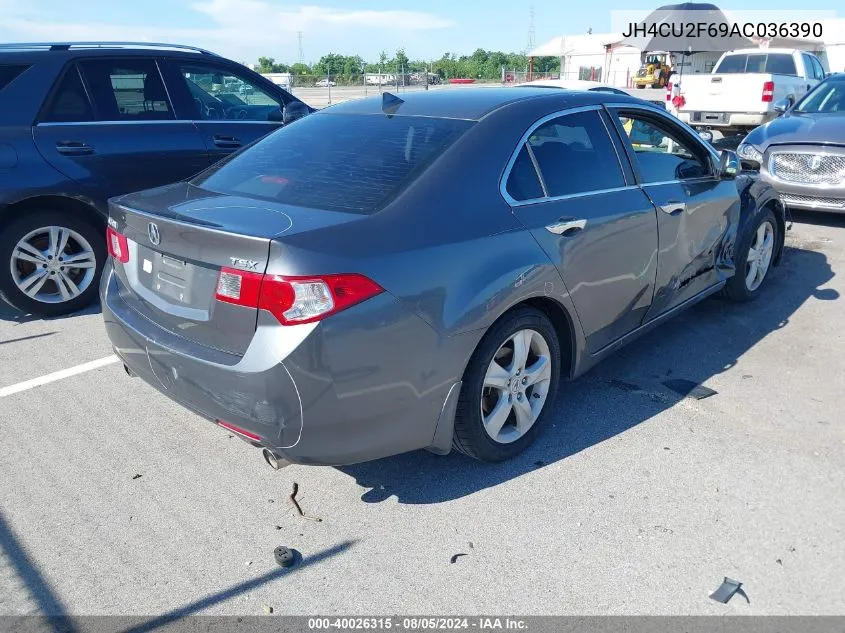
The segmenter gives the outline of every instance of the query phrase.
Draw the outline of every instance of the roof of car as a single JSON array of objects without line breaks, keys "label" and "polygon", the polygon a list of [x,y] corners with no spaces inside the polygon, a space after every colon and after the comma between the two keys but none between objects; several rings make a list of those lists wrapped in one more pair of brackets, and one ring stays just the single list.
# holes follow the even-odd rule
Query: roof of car
[{"label": "roof of car", "polygon": [[323,112],[338,114],[384,114],[385,99],[398,98],[390,113],[405,116],[424,116],[472,120],[479,120],[492,111],[513,103],[534,99],[556,100],[567,108],[611,102],[623,102],[642,103],[639,99],[629,96],[597,91],[551,90],[544,88],[523,88],[517,91],[510,87],[457,87],[436,90],[392,93],[386,92],[387,97],[377,96],[347,101],[325,108]]},{"label": "roof of car", "polygon": [[216,53],[194,46],[175,44],[147,42],[64,42],[6,43],[0,44],[0,56],[29,57],[38,57],[43,55],[58,56],[65,58],[83,56],[89,57],[94,56],[136,55],[140,52],[147,54],[182,54],[216,58],[220,58]]}]

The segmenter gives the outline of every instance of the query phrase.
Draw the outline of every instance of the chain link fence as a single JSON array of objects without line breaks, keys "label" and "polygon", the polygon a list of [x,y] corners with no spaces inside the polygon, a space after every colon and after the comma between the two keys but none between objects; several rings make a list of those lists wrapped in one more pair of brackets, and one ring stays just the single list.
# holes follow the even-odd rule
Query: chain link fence
[{"label": "chain link fence", "polygon": [[632,88],[632,74],[630,70],[615,70],[605,71],[600,67],[580,67],[580,68],[559,72],[530,72],[526,70],[503,70],[501,82],[505,85],[515,85],[540,80],[582,80],[599,82],[622,88]]}]

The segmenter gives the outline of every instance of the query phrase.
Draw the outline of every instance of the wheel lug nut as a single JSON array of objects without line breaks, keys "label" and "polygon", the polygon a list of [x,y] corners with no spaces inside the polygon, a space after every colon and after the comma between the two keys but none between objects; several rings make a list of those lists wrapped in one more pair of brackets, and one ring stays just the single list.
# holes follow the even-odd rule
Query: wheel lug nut
[{"label": "wheel lug nut", "polygon": [[527,377],[523,377],[522,381],[521,381],[523,385],[527,383]]}]

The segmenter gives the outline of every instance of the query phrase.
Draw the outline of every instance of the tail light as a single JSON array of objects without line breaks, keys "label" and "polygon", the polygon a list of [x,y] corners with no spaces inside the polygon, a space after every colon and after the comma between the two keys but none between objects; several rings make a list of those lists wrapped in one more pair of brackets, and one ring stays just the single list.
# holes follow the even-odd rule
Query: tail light
[{"label": "tail light", "polygon": [[774,91],[774,81],[766,81],[763,86],[762,97],[762,101],[767,103],[773,101]]},{"label": "tail light", "polygon": [[258,435],[222,420],[216,420],[217,425],[228,430],[249,440],[256,441],[260,441],[263,439]]},{"label": "tail light", "polygon": [[284,326],[318,321],[384,292],[383,288],[365,276],[357,274],[341,274],[306,277],[290,277],[252,273],[229,268],[221,268],[215,299],[224,302],[269,310]]},{"label": "tail light", "polygon": [[109,255],[120,262],[126,264],[129,260],[128,242],[126,237],[110,227],[107,227],[107,244]]}]

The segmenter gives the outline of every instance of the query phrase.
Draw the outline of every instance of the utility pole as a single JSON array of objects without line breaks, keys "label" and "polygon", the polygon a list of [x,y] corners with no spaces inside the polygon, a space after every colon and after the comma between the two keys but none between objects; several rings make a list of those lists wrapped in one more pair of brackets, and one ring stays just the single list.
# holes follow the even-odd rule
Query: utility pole
[{"label": "utility pole", "polygon": [[302,30],[297,32],[298,44],[298,61],[300,64],[304,64],[303,39],[303,34]]},{"label": "utility pole", "polygon": [[530,8],[530,14],[529,27],[527,39],[527,48],[526,53],[530,53],[536,47],[535,40],[535,10],[533,4]]}]

